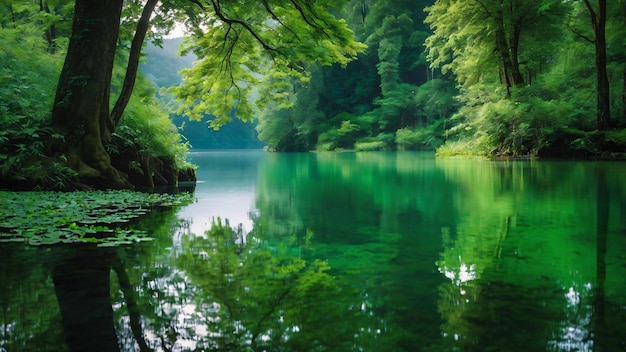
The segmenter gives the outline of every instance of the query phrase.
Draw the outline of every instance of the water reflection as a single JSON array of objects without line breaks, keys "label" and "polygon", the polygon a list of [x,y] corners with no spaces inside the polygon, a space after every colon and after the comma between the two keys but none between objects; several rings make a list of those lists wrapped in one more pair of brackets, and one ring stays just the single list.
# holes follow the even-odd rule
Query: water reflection
[{"label": "water reflection", "polygon": [[115,257],[115,250],[98,248],[94,246],[67,246],[54,248],[48,255],[56,257],[53,261],[52,277],[56,295],[59,305],[62,324],[66,342],[70,351],[119,351],[116,333],[114,326],[112,305],[110,293],[110,270]]},{"label": "water reflection", "polygon": [[[626,167],[620,163],[494,162],[475,160],[436,160],[430,155],[414,153],[256,154],[203,156],[216,173],[191,208],[153,213],[139,224],[156,239],[151,242],[110,251],[67,251],[2,246],[0,305],[3,309],[1,350],[66,350],[78,340],[63,332],[71,330],[88,339],[84,343],[112,341],[111,326],[121,350],[190,351],[194,350],[341,351],[546,351],[625,350],[626,342],[619,331],[626,321],[626,239],[626,189],[618,175],[626,174]],[[215,191],[225,198],[241,190],[247,196],[239,205],[220,209],[209,196]],[[72,314],[80,310],[107,314]],[[238,228],[241,217],[248,221]],[[98,327],[91,333],[85,326]],[[198,219],[207,224],[198,228]],[[217,171],[223,172],[223,184]]]},{"label": "water reflection", "polygon": [[[606,276],[607,237],[610,227],[609,216],[611,204],[608,188],[619,192],[618,178],[606,178],[606,170],[616,165],[600,164],[586,164],[588,170],[593,172],[584,179],[545,179],[540,176],[545,170],[542,164],[499,164],[496,178],[481,169],[482,182],[489,182],[493,187],[478,187],[483,194],[467,197],[475,200],[485,199],[484,205],[493,199],[493,205],[482,207],[475,202],[466,223],[460,222],[459,227],[466,234],[454,240],[447,240],[439,270],[451,280],[450,284],[440,286],[440,310],[448,319],[442,330],[451,345],[458,346],[463,350],[481,350],[498,349],[505,345],[510,350],[537,350],[580,351],[592,350],[607,351],[624,349],[624,341],[611,323],[607,325],[604,307],[609,301],[605,295],[604,283]],[[623,296],[614,298],[622,301],[622,306],[612,311],[610,316],[618,321],[624,319]],[[580,190],[571,194],[563,194],[557,203],[550,198],[562,188]],[[552,182],[549,193],[535,193],[538,184],[543,192],[548,182]],[[502,226],[487,222],[505,218]],[[464,184],[468,178],[459,174],[457,179]],[[469,178],[474,186],[480,183],[477,178]],[[556,211],[558,216],[545,216]],[[597,186],[597,193],[588,192]],[[487,217],[477,219],[477,213]],[[517,181],[526,178],[534,181]],[[497,205],[504,198],[505,204]],[[474,268],[470,274],[466,268]],[[508,170],[503,177],[503,168]]]},{"label": "water reflection", "polygon": [[190,162],[198,166],[198,183],[195,190],[196,202],[186,207],[181,215],[189,222],[193,233],[202,234],[210,228],[212,220],[218,216],[229,220],[234,224],[241,224],[246,231],[251,231],[252,222],[248,214],[255,211],[254,204],[258,174],[258,166],[267,155],[262,151],[212,151],[210,152],[193,152],[189,154]]}]

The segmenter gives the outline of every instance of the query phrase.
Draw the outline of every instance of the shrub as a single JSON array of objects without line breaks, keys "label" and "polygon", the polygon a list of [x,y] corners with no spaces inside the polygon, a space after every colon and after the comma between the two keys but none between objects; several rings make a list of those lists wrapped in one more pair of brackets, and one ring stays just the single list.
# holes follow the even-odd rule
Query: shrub
[{"label": "shrub", "polygon": [[340,148],[353,148],[358,134],[361,130],[359,126],[348,120],[342,122],[340,127],[334,127],[327,131],[320,134],[316,149],[321,150],[332,150]]},{"label": "shrub", "polygon": [[62,188],[68,184],[74,173],[71,169],[63,165],[61,160],[47,157],[47,147],[51,141],[63,139],[50,127],[50,112],[54,96],[54,92],[63,60],[62,54],[50,54],[47,50],[47,44],[35,26],[22,26],[18,29],[8,28],[0,28],[0,34],[5,42],[0,52],[0,185],[13,188]]},{"label": "shrub", "polygon": [[441,157],[463,156],[467,156],[486,155],[488,150],[483,149],[480,143],[476,143],[474,140],[467,140],[448,141],[436,149],[436,156]]},{"label": "shrub", "polygon": [[432,139],[432,134],[428,130],[424,128],[413,130],[409,128],[401,128],[396,133],[395,140],[398,150],[416,150],[429,149],[429,140]]},{"label": "shrub", "polygon": [[379,141],[372,141],[368,142],[357,142],[355,145],[355,150],[358,151],[383,151],[388,149],[387,145],[385,142]]},{"label": "shrub", "polygon": [[466,91],[460,99],[466,103],[450,121],[452,126],[447,132],[450,136],[454,136],[460,141],[471,141],[472,149],[492,155],[507,156],[536,155],[553,143],[557,137],[557,132],[561,126],[567,125],[574,115],[573,106],[566,102],[551,100],[543,100],[530,90],[521,90],[508,99],[500,97],[501,92],[490,93],[484,90],[474,89]]},{"label": "shrub", "polygon": [[[55,53],[51,54],[38,28],[30,26],[23,26],[18,29],[0,28],[0,34],[6,42],[0,50],[0,184],[6,187],[34,188],[65,188],[76,173],[66,166],[62,156],[50,155],[47,146],[54,142],[62,143],[63,136],[56,133],[51,126],[51,119],[50,115],[56,87],[64,56],[63,46],[59,45]],[[167,160],[176,168],[186,167],[185,159],[188,147],[155,98],[155,91],[144,78],[139,77],[132,98],[108,148],[110,152],[119,154],[130,151],[134,155],[151,155],[161,160]],[[136,168],[138,159],[127,161],[129,169]],[[120,86],[123,74],[117,73],[113,79]]]}]

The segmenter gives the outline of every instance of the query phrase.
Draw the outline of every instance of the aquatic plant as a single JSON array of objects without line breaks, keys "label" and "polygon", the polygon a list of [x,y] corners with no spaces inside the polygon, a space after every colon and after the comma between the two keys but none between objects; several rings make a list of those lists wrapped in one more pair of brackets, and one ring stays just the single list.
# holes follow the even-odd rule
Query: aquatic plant
[{"label": "aquatic plant", "polygon": [[0,242],[20,242],[32,245],[52,245],[66,243],[86,242],[95,243],[99,246],[117,246],[151,239],[148,234],[132,227],[132,221],[158,208],[187,204],[192,200],[192,195],[184,193],[178,195],[145,193],[124,190],[112,191],[41,192],[14,192],[0,191]]}]

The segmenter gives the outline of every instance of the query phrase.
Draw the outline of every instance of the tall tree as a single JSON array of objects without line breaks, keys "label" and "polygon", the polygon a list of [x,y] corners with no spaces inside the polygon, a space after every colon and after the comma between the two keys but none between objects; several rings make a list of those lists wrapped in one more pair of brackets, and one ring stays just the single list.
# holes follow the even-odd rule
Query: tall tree
[{"label": "tall tree", "polygon": [[140,9],[134,33],[124,86],[113,109],[111,110],[111,78],[120,31],[120,23],[125,24],[134,17],[122,18],[123,0],[100,2],[76,0],[72,32],[64,67],[60,77],[52,114],[53,123],[57,131],[66,137],[64,143],[53,148],[55,152],[61,153],[78,173],[79,180],[101,187],[130,187],[126,176],[113,167],[105,146],[121,117],[133,87],[142,43],[147,31],[150,17],[160,17],[167,26],[175,17],[190,26],[195,38],[188,47],[197,54],[201,61],[197,68],[187,71],[185,84],[174,93],[191,105],[182,109],[192,115],[207,111],[217,113],[219,124],[227,121],[231,109],[238,107],[242,119],[251,114],[247,95],[259,81],[259,75],[272,71],[276,75],[297,75],[304,79],[302,62],[317,60],[327,64],[350,61],[362,47],[353,40],[353,34],[344,23],[330,13],[341,5],[337,0],[314,1],[308,0],[272,1],[188,1],[164,0],[157,8],[157,0],[150,0],[145,3],[132,1],[125,5]]},{"label": "tall tree", "polygon": [[109,186],[120,187],[128,186],[125,176],[112,167],[109,155],[104,147],[115,127],[110,117],[109,108],[110,89],[121,16],[123,0],[116,0],[104,2],[93,2],[86,0],[77,0],[75,4],[72,33],[64,66],[59,81],[52,113],[53,124],[58,132],[65,136],[65,142],[60,149],[81,178],[89,179],[105,178]]},{"label": "tall tree", "polygon": [[548,0],[474,0],[467,1],[452,0],[437,0],[433,6],[427,8],[428,13],[427,21],[435,33],[427,39],[426,44],[432,65],[440,67],[445,71],[451,70],[460,82],[471,84],[495,77],[505,85],[509,94],[512,87],[521,86],[527,83],[523,74],[536,70],[537,58],[538,53],[532,49],[538,44],[536,40],[528,41],[546,34],[561,15],[562,4],[558,1]]},{"label": "tall tree", "polygon": [[[622,122],[626,124],[626,64],[623,66],[622,73]],[[622,28],[626,28],[626,2],[625,0],[623,5],[622,20]]]},{"label": "tall tree", "polygon": [[597,117],[596,126],[598,130],[607,130],[609,127],[610,113],[610,88],[607,70],[607,51],[606,34],[607,12],[607,4],[606,0],[597,0],[597,6],[593,6],[589,0],[583,0],[590,17],[594,35],[593,41],[595,45],[595,62],[597,77],[597,83],[596,87],[597,93]]}]

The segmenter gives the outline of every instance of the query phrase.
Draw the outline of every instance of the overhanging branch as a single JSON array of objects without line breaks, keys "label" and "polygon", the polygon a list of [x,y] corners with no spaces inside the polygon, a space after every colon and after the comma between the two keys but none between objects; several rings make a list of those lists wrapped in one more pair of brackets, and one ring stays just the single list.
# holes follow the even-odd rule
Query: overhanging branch
[{"label": "overhanging branch", "polygon": [[229,25],[237,24],[241,26],[250,34],[251,34],[260,45],[273,56],[272,52],[273,53],[278,53],[282,55],[284,54],[281,51],[271,46],[264,40],[260,36],[250,25],[250,24],[242,20],[227,17],[221,9],[219,1],[215,0],[211,0],[211,3],[214,9],[215,13],[221,21]]}]

